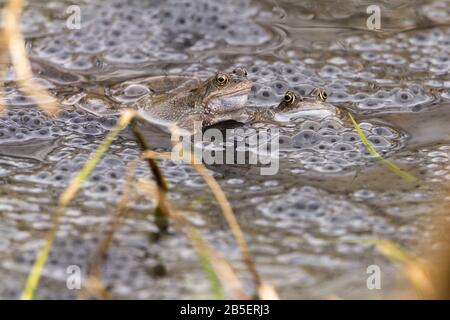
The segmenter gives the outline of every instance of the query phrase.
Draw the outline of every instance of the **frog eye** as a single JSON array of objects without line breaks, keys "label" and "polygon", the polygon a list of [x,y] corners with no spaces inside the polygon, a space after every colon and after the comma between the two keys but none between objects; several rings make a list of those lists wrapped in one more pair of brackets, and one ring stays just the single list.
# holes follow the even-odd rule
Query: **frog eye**
[{"label": "frog eye", "polygon": [[287,103],[292,104],[294,103],[296,98],[294,93],[290,91],[287,91],[284,96],[283,100]]},{"label": "frog eye", "polygon": [[216,80],[215,78],[216,83],[220,86],[226,85],[228,83],[229,79],[228,75],[220,73],[218,75],[217,73]]},{"label": "frog eye", "polygon": [[319,90],[319,97],[322,102],[325,102],[327,99],[327,93],[323,90]]}]

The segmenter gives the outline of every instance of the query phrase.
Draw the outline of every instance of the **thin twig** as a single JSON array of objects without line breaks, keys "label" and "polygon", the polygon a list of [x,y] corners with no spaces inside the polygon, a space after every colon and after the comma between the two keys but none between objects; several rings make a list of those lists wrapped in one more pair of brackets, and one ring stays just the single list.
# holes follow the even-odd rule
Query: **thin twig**
[{"label": "thin twig", "polygon": [[86,291],[93,294],[98,298],[105,299],[109,299],[110,295],[104,286],[102,280],[102,269],[106,262],[108,253],[113,241],[114,235],[125,218],[128,211],[128,200],[129,202],[132,187],[133,177],[133,173],[139,161],[135,160],[128,167],[127,174],[121,197],[119,201],[118,207],[104,236],[98,245],[92,261],[89,266],[87,274],[87,280]]},{"label": "thin twig", "polygon": [[[278,295],[273,287],[268,284],[264,281],[262,279],[257,271],[246,242],[244,236],[231,207],[223,191],[217,182],[208,172],[205,166],[194,159],[190,158],[183,153],[183,160],[184,160],[194,167],[195,170],[200,174],[207,184],[217,201],[231,230],[243,258],[246,266],[253,278],[257,291],[258,298],[263,299],[278,299]],[[170,155],[147,150],[144,154],[147,158],[158,159],[168,159]]]},{"label": "thin twig", "polygon": [[[131,124],[132,129],[143,152],[144,158],[148,160],[149,166],[156,180],[159,196],[156,208],[164,208],[164,217],[173,219],[191,242],[196,250],[202,263],[203,268],[208,276],[215,298],[223,298],[223,295],[217,282],[219,277],[222,286],[231,288],[232,295],[240,299],[247,299],[248,297],[243,290],[237,277],[229,264],[227,264],[225,259],[214,253],[215,251],[203,241],[202,237],[198,233],[184,218],[182,214],[173,208],[167,200],[166,195],[168,188],[163,174],[155,160],[156,159],[171,159],[167,154],[161,154],[150,150],[141,132],[138,127],[136,121]],[[155,157],[148,157],[147,152],[156,155]],[[157,209],[154,213],[158,213]]]},{"label": "thin twig", "polygon": [[[169,214],[166,205],[166,196],[168,189],[168,185],[166,181],[162,172],[154,159],[150,158],[146,158],[150,169],[154,177],[157,184],[157,204],[154,210],[155,222],[160,232],[167,232],[169,224],[168,219]],[[142,151],[149,150],[149,146],[146,142],[144,137],[137,124],[136,119],[131,122],[131,128]]]}]

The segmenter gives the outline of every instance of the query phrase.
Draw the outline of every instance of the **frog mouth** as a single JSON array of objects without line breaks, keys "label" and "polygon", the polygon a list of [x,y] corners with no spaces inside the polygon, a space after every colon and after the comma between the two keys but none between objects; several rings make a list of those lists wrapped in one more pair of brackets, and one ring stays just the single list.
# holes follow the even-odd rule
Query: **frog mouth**
[{"label": "frog mouth", "polygon": [[238,110],[243,109],[248,99],[248,91],[244,90],[231,95],[226,95],[215,97],[209,100],[206,107],[208,111],[212,113],[219,114],[231,112]]}]

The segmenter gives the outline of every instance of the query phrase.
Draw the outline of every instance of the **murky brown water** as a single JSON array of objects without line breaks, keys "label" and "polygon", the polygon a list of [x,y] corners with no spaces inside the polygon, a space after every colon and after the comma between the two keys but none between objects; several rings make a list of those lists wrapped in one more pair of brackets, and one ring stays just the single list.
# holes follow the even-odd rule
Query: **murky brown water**
[{"label": "murky brown water", "polygon": [[[442,199],[441,185],[450,179],[449,152],[450,59],[450,3],[446,1],[381,1],[381,32],[369,31],[366,26],[366,1],[209,1],[117,1],[81,2],[81,30],[67,30],[65,10],[74,2],[58,1],[29,1],[23,16],[23,28],[37,78],[58,98],[62,109],[57,118],[41,113],[13,84],[14,74],[9,70],[3,94],[10,108],[0,118],[0,298],[18,298],[31,265],[49,227],[56,199],[75,172],[79,170],[115,122],[115,117],[88,112],[117,103],[122,107],[150,91],[144,86],[130,86],[120,96],[108,89],[119,82],[142,76],[176,74],[205,78],[220,70],[229,70],[238,65],[246,67],[254,84],[248,105],[263,108],[277,104],[287,89],[305,93],[318,86],[328,91],[330,104],[349,106],[355,112],[366,135],[378,152],[419,178],[419,183],[408,183],[378,162],[366,151],[353,128],[334,123],[298,120],[276,125],[281,135],[279,172],[272,176],[262,176],[251,166],[223,165],[210,167],[226,193],[245,233],[259,271],[279,292],[282,298],[361,298],[392,297],[400,284],[396,267],[363,241],[368,239],[388,238],[414,252],[417,244],[430,238],[429,222],[433,219],[434,204]],[[175,229],[155,243],[148,235],[157,230],[149,213],[153,205],[136,186],[129,216],[117,233],[106,264],[105,280],[115,298],[151,298],[160,299],[203,298],[210,296],[209,286],[190,243]],[[127,166],[138,157],[139,150],[130,133],[125,131],[113,145],[66,212],[39,287],[38,298],[77,298],[78,292],[66,288],[66,267],[77,264],[84,272],[99,239],[109,223],[121,193]],[[249,278],[240,262],[240,257],[218,207],[199,176],[189,166],[165,160],[161,164],[171,184],[170,196],[176,206],[187,212],[189,219],[216,248],[234,262],[245,280]],[[374,263],[382,269],[382,290],[368,291],[366,268]],[[167,147],[167,135],[147,125],[144,133],[154,147]],[[138,178],[151,176],[145,163],[140,163],[135,173]],[[88,98],[76,100],[77,94],[89,92]],[[162,276],[156,271],[165,266],[167,274]],[[253,124],[263,128],[274,125]]]}]

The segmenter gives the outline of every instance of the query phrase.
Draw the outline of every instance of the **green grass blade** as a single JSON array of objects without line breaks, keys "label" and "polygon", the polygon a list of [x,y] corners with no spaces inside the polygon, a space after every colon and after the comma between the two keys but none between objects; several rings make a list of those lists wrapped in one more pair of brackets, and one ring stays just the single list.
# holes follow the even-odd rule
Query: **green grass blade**
[{"label": "green grass blade", "polygon": [[382,157],[369,142],[364,134],[361,129],[359,125],[355,120],[353,116],[349,112],[348,114],[350,119],[362,142],[371,155],[384,164],[396,174],[404,179],[409,182],[415,182],[419,180],[412,175],[402,169],[392,162]]},{"label": "green grass blade", "polygon": [[224,300],[225,296],[222,290],[222,286],[220,282],[219,278],[210,260],[210,255],[208,255],[207,250],[200,235],[199,235],[195,229],[190,230],[191,241],[192,239],[194,242],[194,246],[196,249],[200,262],[200,264],[206,277],[207,277],[212,293],[214,299],[219,300]]},{"label": "green grass blade", "polygon": [[36,261],[35,261],[29,274],[23,291],[21,295],[21,300],[29,300],[33,299],[37,287],[42,273],[43,268],[46,262],[47,258],[52,246],[59,226],[59,222],[65,210],[66,205],[73,199],[80,187],[95,167],[98,162],[106,152],[119,133],[125,128],[126,128],[130,120],[134,117],[134,113],[126,110],[119,119],[116,125],[108,134],[96,150],[93,155],[84,166],[81,170],[71,181],[69,185],[61,195],[58,202],[58,207],[56,212],[53,217],[53,221],[52,226],[47,235],[44,245],[39,252]]}]

